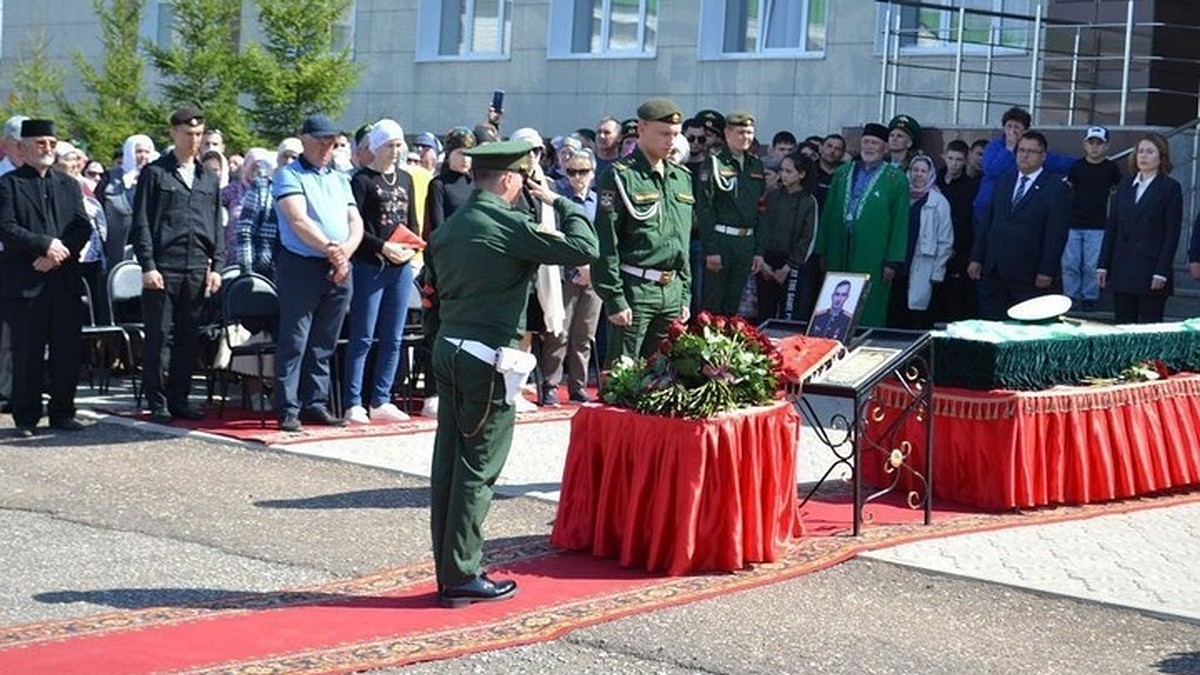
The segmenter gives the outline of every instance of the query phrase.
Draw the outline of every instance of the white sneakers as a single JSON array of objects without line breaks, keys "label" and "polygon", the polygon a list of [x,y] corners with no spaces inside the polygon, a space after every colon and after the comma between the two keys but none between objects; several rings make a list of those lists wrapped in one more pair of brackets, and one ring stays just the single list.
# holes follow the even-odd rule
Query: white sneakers
[{"label": "white sneakers", "polygon": [[517,414],[536,412],[539,410],[538,406],[521,395],[517,397],[514,404],[515,410]]},{"label": "white sneakers", "polygon": [[353,424],[370,424],[371,420],[368,416],[366,409],[362,406],[356,405],[348,409],[344,415],[346,422]]},{"label": "white sneakers", "polygon": [[362,406],[353,406],[346,411],[345,416],[346,421],[352,424],[359,424],[366,425],[371,424],[372,420],[383,422],[393,422],[408,421],[410,417],[393,404],[389,402],[376,407],[372,407],[370,413]]},{"label": "white sneakers", "polygon": [[370,413],[370,417],[372,420],[388,422],[397,422],[410,420],[409,415],[402,411],[391,402],[387,402],[379,406],[371,408]]}]

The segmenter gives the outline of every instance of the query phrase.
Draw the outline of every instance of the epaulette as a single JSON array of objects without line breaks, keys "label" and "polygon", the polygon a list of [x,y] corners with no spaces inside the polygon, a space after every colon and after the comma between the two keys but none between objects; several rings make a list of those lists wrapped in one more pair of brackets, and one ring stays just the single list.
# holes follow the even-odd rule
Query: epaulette
[{"label": "epaulette", "polygon": [[622,158],[613,162],[612,166],[615,170],[619,171],[623,171],[630,168],[631,162],[629,158]]},{"label": "epaulette", "polygon": [[674,160],[668,160],[671,165],[682,170],[689,175],[691,175],[691,171],[685,164],[673,161]]}]

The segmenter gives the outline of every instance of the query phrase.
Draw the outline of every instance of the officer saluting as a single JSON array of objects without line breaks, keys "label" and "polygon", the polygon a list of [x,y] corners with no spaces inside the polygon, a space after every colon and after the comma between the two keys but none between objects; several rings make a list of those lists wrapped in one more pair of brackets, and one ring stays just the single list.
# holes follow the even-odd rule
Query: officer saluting
[{"label": "officer saluting", "polygon": [[621,357],[651,356],[675,319],[688,320],[691,289],[689,247],[694,199],[690,174],[686,168],[667,160],[673,141],[682,129],[682,114],[677,105],[667,99],[653,98],[638,107],[638,142],[632,154],[615,162],[598,180],[597,234],[600,245],[600,260],[593,267],[593,281],[611,324],[606,359],[608,367]]},{"label": "officer saluting", "polygon": [[[515,413],[513,403],[535,358],[516,349],[523,332],[529,288],[539,264],[586,265],[597,256],[596,235],[586,215],[567,199],[527,177],[533,175],[528,142],[515,141],[487,143],[465,152],[472,158],[475,189],[468,201],[433,233],[426,256],[426,284],[432,286],[433,304],[426,319],[434,334],[433,365],[440,404],[431,477],[431,519],[432,541],[441,604],[452,607],[512,597],[516,592],[515,581],[489,579],[482,569],[482,523],[492,499],[492,487],[502,468],[511,445]],[[561,231],[542,232],[530,214],[512,207],[523,187],[537,200],[553,206]]]}]

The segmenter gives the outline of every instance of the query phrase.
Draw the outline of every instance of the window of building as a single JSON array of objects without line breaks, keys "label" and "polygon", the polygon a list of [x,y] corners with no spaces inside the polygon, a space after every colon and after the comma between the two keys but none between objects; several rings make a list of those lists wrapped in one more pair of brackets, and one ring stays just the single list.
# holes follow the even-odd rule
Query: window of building
[{"label": "window of building", "polygon": [[[966,50],[984,50],[990,42],[999,48],[1023,49],[1029,44],[1032,27],[1031,0],[954,0],[938,4],[966,8],[963,24],[963,38]],[[899,17],[899,44],[903,51],[952,51],[957,49],[960,16],[958,11],[911,6],[891,5],[892,17]],[[880,29],[876,47],[881,50],[884,44],[882,36],[887,30],[886,21],[887,7],[880,6],[878,22]],[[995,14],[972,13],[972,10],[987,11]],[[1017,16],[1028,16],[1029,20],[1022,20]]]},{"label": "window of building", "polygon": [[417,56],[419,60],[484,60],[508,58],[511,34],[512,0],[419,0]]},{"label": "window of building", "polygon": [[550,12],[549,56],[560,58],[611,57],[625,58],[654,55],[657,41],[659,0],[552,0]]},{"label": "window of building", "polygon": [[701,0],[701,12],[700,57],[708,59],[727,58],[821,56],[824,52],[828,0]]},{"label": "window of building", "polygon": [[159,0],[155,2],[147,2],[144,8],[139,32],[142,38],[163,49],[168,49],[173,45],[175,34],[175,9],[170,0]]}]

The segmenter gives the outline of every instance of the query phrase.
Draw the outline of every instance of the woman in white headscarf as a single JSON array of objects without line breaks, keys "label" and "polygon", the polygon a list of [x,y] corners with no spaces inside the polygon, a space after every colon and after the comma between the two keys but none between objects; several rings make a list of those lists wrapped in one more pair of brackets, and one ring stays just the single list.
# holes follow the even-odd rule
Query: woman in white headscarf
[{"label": "woman in white headscarf", "polygon": [[105,245],[105,257],[110,267],[125,259],[125,249],[131,227],[133,205],[138,175],[144,166],[158,157],[153,141],[146,135],[137,134],[127,138],[123,147],[122,164],[119,176],[113,176],[107,183],[101,198],[108,225],[108,235]]}]

